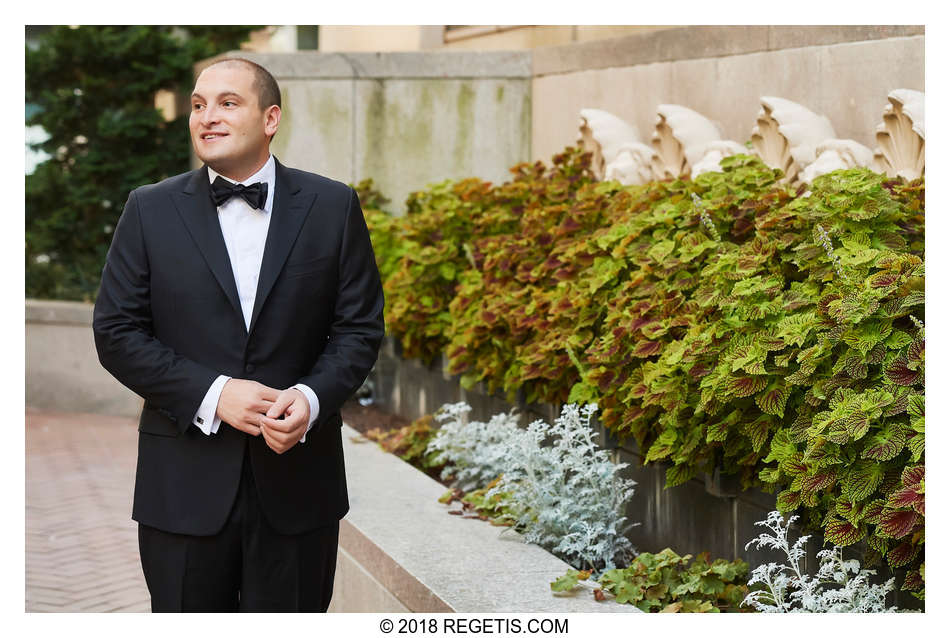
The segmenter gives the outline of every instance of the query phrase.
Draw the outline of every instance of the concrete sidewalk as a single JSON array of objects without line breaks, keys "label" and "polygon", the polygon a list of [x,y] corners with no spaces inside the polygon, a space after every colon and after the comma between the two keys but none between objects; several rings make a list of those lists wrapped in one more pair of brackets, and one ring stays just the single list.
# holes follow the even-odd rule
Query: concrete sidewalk
[{"label": "concrete sidewalk", "polygon": [[136,421],[132,418],[42,411],[26,408],[26,483],[25,548],[26,590],[25,612],[149,612],[149,597],[138,558],[137,524],[130,519],[137,443]]}]

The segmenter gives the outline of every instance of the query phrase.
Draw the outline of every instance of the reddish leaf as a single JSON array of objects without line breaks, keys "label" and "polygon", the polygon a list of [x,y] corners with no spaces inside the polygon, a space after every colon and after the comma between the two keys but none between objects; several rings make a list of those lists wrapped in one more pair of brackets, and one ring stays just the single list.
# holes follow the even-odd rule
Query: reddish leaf
[{"label": "reddish leaf", "polygon": [[921,370],[924,362],[924,340],[918,337],[910,346],[908,349],[907,358],[909,368],[916,371]]},{"label": "reddish leaf", "polygon": [[826,470],[816,474],[813,476],[806,477],[803,484],[803,490],[812,491],[818,491],[826,488],[835,483],[837,476],[836,472],[833,470]]},{"label": "reddish leaf", "polygon": [[899,279],[899,275],[893,272],[883,271],[877,273],[868,279],[868,281],[872,287],[877,288],[886,287],[892,285]]},{"label": "reddish leaf", "polygon": [[766,387],[768,378],[767,376],[744,376],[740,377],[733,377],[730,381],[729,386],[729,390],[732,395],[738,398],[750,396],[762,390]]},{"label": "reddish leaf", "polygon": [[880,523],[878,528],[883,535],[893,538],[902,538],[911,532],[920,520],[920,516],[914,511],[901,511],[887,510],[882,514]]},{"label": "reddish leaf", "polygon": [[917,466],[905,467],[901,474],[901,482],[904,486],[911,487],[918,487],[925,477],[925,465],[915,465]]},{"label": "reddish leaf", "polygon": [[779,511],[783,513],[789,512],[795,510],[801,503],[801,493],[797,491],[786,490],[778,494],[776,501],[776,506]]},{"label": "reddish leaf", "polygon": [[888,564],[893,568],[903,567],[910,563],[916,557],[919,552],[920,547],[914,545],[909,542],[903,542],[888,552],[887,557]]},{"label": "reddish leaf", "polygon": [[660,342],[646,341],[642,341],[637,343],[633,350],[632,355],[636,357],[643,358],[657,354],[661,349],[662,345]]},{"label": "reddish leaf", "polygon": [[800,453],[789,457],[780,462],[780,468],[784,473],[795,476],[805,473],[808,469],[807,464],[802,459]]},{"label": "reddish leaf", "polygon": [[924,586],[924,581],[918,570],[911,570],[906,575],[902,590],[916,591],[920,589]]},{"label": "reddish leaf", "polygon": [[918,493],[914,486],[909,488],[903,488],[896,491],[889,495],[886,504],[887,508],[900,509],[913,508],[919,502],[923,502],[924,498],[923,494]]},{"label": "reddish leaf", "polygon": [[915,385],[920,380],[921,376],[919,372],[912,370],[908,367],[908,361],[906,356],[902,356],[895,359],[884,371],[885,375],[889,381],[898,385],[907,386]]}]

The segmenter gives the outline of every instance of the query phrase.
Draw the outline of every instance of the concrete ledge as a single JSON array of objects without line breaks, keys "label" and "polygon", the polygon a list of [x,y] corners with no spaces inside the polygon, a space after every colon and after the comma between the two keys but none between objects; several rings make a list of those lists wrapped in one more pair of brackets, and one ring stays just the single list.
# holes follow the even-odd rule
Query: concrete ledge
[{"label": "concrete ledge", "polygon": [[27,323],[78,325],[91,326],[93,317],[93,304],[84,302],[26,299],[25,308],[25,319]]},{"label": "concrete ledge", "polygon": [[[448,508],[437,500],[445,491],[445,487],[344,424],[343,437],[350,510],[341,522],[340,550],[374,578],[364,580],[364,586],[385,588],[401,605],[414,612],[538,612],[545,613],[598,612],[641,613],[637,608],[612,601],[597,602],[586,588],[565,595],[552,593],[548,584],[566,572],[571,566],[537,546],[524,543],[519,535],[506,528],[495,527],[485,522],[447,514]],[[379,592],[362,592],[359,598],[379,599]],[[351,611],[345,601],[341,600],[340,611]]]},{"label": "concrete ledge", "polygon": [[727,56],[800,47],[923,35],[924,26],[695,26],[649,32],[588,42],[535,49],[533,53],[533,75],[538,76],[594,69]]},{"label": "concrete ledge", "polygon": [[93,304],[82,302],[26,299],[25,307],[26,405],[49,410],[89,413],[135,417],[141,412],[143,400],[112,377],[99,363],[92,330]]},{"label": "concrete ledge", "polygon": [[332,53],[311,52],[277,53],[257,53],[246,51],[234,51],[203,61],[195,67],[196,73],[219,58],[234,56],[244,57],[265,66],[279,81],[295,79],[409,79],[522,78],[530,78],[532,73],[531,53],[519,51],[421,51],[373,53],[364,52]]}]

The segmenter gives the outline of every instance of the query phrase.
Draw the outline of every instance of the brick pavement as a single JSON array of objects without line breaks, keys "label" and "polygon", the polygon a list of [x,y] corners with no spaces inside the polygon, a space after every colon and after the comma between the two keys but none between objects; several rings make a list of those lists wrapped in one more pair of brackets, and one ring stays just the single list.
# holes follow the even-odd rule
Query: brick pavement
[{"label": "brick pavement", "polygon": [[137,526],[130,518],[137,442],[137,429],[133,418],[83,414],[68,414],[26,408],[26,511],[25,522],[26,612],[149,612],[150,604],[138,557]]}]

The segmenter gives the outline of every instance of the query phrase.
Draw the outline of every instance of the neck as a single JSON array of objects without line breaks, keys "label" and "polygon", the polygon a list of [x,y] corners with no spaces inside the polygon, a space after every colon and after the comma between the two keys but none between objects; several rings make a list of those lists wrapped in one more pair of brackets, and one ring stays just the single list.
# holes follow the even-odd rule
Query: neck
[{"label": "neck", "polygon": [[242,182],[260,171],[267,162],[270,157],[269,151],[262,160],[259,160],[256,166],[240,168],[226,167],[219,168],[209,164],[209,165],[215,172],[236,182]]}]

